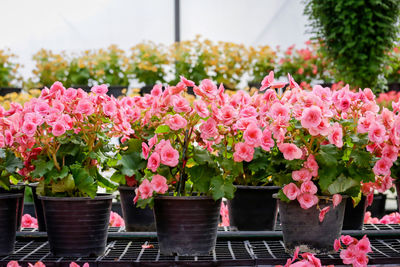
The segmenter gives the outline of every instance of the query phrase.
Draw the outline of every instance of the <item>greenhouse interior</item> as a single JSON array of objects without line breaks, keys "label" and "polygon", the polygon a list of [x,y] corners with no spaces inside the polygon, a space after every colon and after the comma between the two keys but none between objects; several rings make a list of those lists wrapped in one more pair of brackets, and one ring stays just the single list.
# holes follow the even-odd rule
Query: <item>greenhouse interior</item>
[{"label": "greenhouse interior", "polygon": [[67,1],[37,0],[0,1],[0,22],[4,25],[0,42],[0,267],[260,266],[292,267],[373,266],[400,266],[400,0],[147,0],[71,0]]}]

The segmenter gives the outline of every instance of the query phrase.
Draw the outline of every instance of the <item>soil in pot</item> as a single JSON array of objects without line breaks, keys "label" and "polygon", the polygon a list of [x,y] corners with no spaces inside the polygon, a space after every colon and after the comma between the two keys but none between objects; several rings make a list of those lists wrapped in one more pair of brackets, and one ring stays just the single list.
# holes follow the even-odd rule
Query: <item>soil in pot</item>
[{"label": "soil in pot", "polygon": [[109,194],[99,194],[94,199],[87,197],[54,197],[38,196],[42,202],[43,206],[50,249],[53,255],[63,257],[75,257],[98,256],[102,255],[105,251],[111,207],[113,196]]},{"label": "soil in pot", "polygon": [[211,251],[215,248],[220,211],[221,204],[221,200],[215,201],[210,197],[199,197],[195,196],[187,197],[165,196],[160,196],[154,198],[154,211],[160,252],[165,255],[194,256],[205,255],[209,255]]},{"label": "soil in pot", "polygon": [[277,199],[273,198],[272,194],[278,193],[280,187],[272,186],[238,186],[233,199],[228,201],[229,220],[231,225],[241,231],[259,231],[274,230],[277,217],[278,209]]},{"label": "soil in pot", "polygon": [[356,207],[354,207],[353,202],[351,197],[347,198],[346,202],[346,206],[343,224],[343,230],[361,230],[363,226],[364,222],[364,218],[367,206],[367,201],[365,196],[363,195],[360,201]]},{"label": "soil in pot", "polygon": [[133,200],[136,195],[135,190],[136,187],[120,186],[119,188],[121,204],[122,209],[122,213],[125,223],[125,227],[126,231],[133,232],[137,231],[140,232],[152,231],[156,231],[156,229],[154,217],[153,210],[147,207],[145,209],[139,208],[134,204]]},{"label": "soil in pot", "polygon": [[0,255],[2,256],[7,255],[13,253],[15,245],[16,232],[17,228],[17,212],[18,202],[20,198],[23,198],[23,195],[20,193],[14,193],[10,194],[5,193],[1,193],[0,196]]},{"label": "soil in pot", "polygon": [[21,183],[22,184],[12,185],[11,184],[10,189],[9,191],[2,188],[0,188],[0,194],[21,194],[22,196],[17,198],[17,217],[16,221],[17,225],[17,231],[20,231],[21,227],[21,221],[23,213],[24,203],[25,185]]},{"label": "soil in pot", "polygon": [[36,192],[36,188],[38,184],[39,183],[32,183],[28,185],[30,187],[32,191],[32,195],[34,203],[35,211],[35,217],[37,218],[38,226],[38,231],[41,232],[46,232],[46,226],[45,219],[43,211],[43,206],[41,200],[40,201]]},{"label": "soil in pot", "polygon": [[335,239],[339,238],[341,233],[345,207],[345,198],[337,207],[333,208],[332,202],[327,203],[321,199],[318,206],[322,209],[330,205],[330,210],[326,214],[324,219],[321,223],[319,220],[319,210],[314,206],[308,209],[302,209],[297,201],[291,201],[288,203],[278,200],[279,206],[279,211],[285,248],[288,253],[292,254],[297,246],[300,248],[300,252],[321,253],[329,253],[334,252],[333,246]]}]

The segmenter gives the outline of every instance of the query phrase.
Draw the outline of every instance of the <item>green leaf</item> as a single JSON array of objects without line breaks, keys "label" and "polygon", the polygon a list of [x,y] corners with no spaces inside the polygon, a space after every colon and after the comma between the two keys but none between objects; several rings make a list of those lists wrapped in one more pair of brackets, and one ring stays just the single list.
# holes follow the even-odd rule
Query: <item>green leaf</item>
[{"label": "green leaf", "polygon": [[319,180],[318,182],[320,187],[321,187],[321,190],[324,191],[328,190],[328,188],[332,183],[337,176],[338,175],[336,169],[328,168],[323,168],[318,170]]},{"label": "green leaf", "polygon": [[211,159],[211,154],[205,149],[194,148],[193,151],[193,158],[196,163],[200,165],[207,164],[214,164],[214,162],[212,158]]},{"label": "green leaf", "polygon": [[96,196],[97,190],[97,184],[96,184],[94,179],[90,176],[88,171],[83,168],[78,164],[75,164],[70,166],[71,172],[73,176],[75,183],[77,189],[87,195],[93,198]]},{"label": "green leaf", "polygon": [[50,180],[60,180],[64,178],[68,175],[69,171],[69,169],[67,166],[63,166],[63,167],[60,172],[55,168],[51,169],[50,171],[45,174],[44,175],[46,182],[50,182]]},{"label": "green leaf", "polygon": [[221,176],[214,176],[211,181],[212,193],[213,199],[216,200],[220,199],[224,197],[228,199],[232,199],[234,195],[234,193],[236,189],[232,182],[233,181],[229,179],[225,179]]},{"label": "green leaf", "polygon": [[358,184],[360,183],[351,178],[347,178],[342,175],[341,175],[328,187],[328,191],[332,194],[343,193],[347,190],[354,186],[360,185]]},{"label": "green leaf", "polygon": [[53,161],[46,161],[42,159],[37,160],[33,161],[33,165],[35,166],[35,170],[31,173],[32,177],[36,178],[40,178],[42,177],[49,171],[54,167],[54,165]]},{"label": "green leaf", "polygon": [[52,192],[53,193],[69,192],[73,191],[75,187],[75,183],[72,175],[71,174],[66,177],[57,181],[58,182],[53,182],[51,186]]},{"label": "green leaf", "polygon": [[156,128],[155,133],[168,133],[170,131],[170,127],[169,126],[164,124],[165,125],[161,125]]},{"label": "green leaf", "polygon": [[354,160],[354,163],[360,167],[370,166],[371,155],[372,154],[368,152],[363,150],[356,149],[351,151],[351,158],[355,159]]},{"label": "green leaf", "polygon": [[4,159],[6,157],[6,153],[4,149],[2,148],[0,148],[0,158]]},{"label": "green leaf", "polygon": [[331,145],[324,145],[320,147],[320,151],[319,152],[316,156],[317,161],[322,164],[328,166],[333,166],[337,165],[338,148],[337,148],[333,145],[329,144]]},{"label": "green leaf", "polygon": [[290,200],[284,193],[282,189],[280,189],[277,196],[279,197],[279,199],[285,202],[289,203],[290,201]]},{"label": "green leaf", "polygon": [[21,169],[24,167],[23,163],[21,159],[16,157],[14,153],[10,151],[8,151],[6,152],[5,165],[6,166],[5,168],[9,173],[13,173],[16,172],[17,169]]},{"label": "green leaf", "polygon": [[206,165],[197,165],[191,168],[188,168],[188,172],[190,175],[190,179],[193,183],[194,189],[200,191],[198,192],[207,193],[210,189],[211,179],[215,174],[215,170],[211,168],[210,168]]},{"label": "green leaf", "polygon": [[141,158],[141,154],[137,152],[132,152],[134,153],[126,154],[122,155],[121,159],[118,164],[121,168],[120,170],[122,174],[126,175],[127,176],[133,176],[136,172],[145,168],[146,168],[147,162]]},{"label": "green leaf", "polygon": [[127,143],[128,144],[128,148],[125,152],[129,154],[130,153],[135,152],[142,153],[142,142],[141,140],[132,138],[133,139],[129,139]]},{"label": "green leaf", "polygon": [[110,180],[116,183],[121,184],[126,184],[124,183],[125,179],[125,175],[122,174],[117,171],[116,170],[110,178]]},{"label": "green leaf", "polygon": [[100,186],[108,190],[116,190],[118,187],[118,183],[113,182],[110,178],[110,180],[101,175],[102,174],[97,173],[97,179]]}]

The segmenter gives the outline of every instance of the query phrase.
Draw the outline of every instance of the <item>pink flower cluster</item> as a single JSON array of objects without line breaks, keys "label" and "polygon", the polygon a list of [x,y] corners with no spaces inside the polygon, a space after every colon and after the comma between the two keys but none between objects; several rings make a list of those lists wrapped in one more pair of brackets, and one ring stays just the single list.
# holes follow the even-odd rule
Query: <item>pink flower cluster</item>
[{"label": "pink flower cluster", "polygon": [[368,253],[372,252],[369,239],[365,236],[359,240],[348,235],[342,235],[339,239],[335,240],[334,249],[337,251],[341,250],[340,253],[340,257],[343,261],[344,264],[351,264],[355,267],[366,267],[369,260],[367,254]]},{"label": "pink flower cluster", "polygon": [[[276,265],[276,267],[322,267],[320,259],[319,259],[312,254],[310,253],[305,253],[299,254],[299,248],[297,247],[294,253],[293,258],[287,260],[286,264],[284,266],[280,265]],[[330,265],[326,267],[333,267],[333,265]]]},{"label": "pink flower cluster", "polygon": [[28,214],[24,214],[21,219],[21,227],[26,228],[38,228],[38,224],[37,219]]},{"label": "pink flower cluster", "polygon": [[229,214],[227,205],[223,202],[221,202],[221,204],[220,215],[222,220],[221,221],[221,226],[230,226]]},{"label": "pink flower cluster", "polygon": [[[28,263],[28,266],[31,267],[45,267],[47,266],[43,263],[39,261],[34,264]],[[8,261],[7,267],[21,267],[17,261],[10,261],[9,263]],[[69,266],[70,267],[80,267],[80,265],[76,264],[75,262],[71,262]],[[89,264],[87,263],[85,263],[81,266],[83,267],[89,267]]]},{"label": "pink flower cluster", "polygon": [[138,188],[135,189],[135,194],[134,203],[136,203],[137,202],[139,198],[144,199],[150,198],[152,197],[154,192],[158,194],[165,194],[168,190],[168,186],[166,178],[163,176],[157,174],[152,176],[151,181],[151,183],[148,179],[144,179]]},{"label": "pink flower cluster", "polygon": [[396,212],[386,215],[380,219],[375,217],[373,217],[371,216],[371,212],[367,211],[365,214],[364,221],[365,224],[400,224],[400,213]]},{"label": "pink flower cluster", "polygon": [[109,226],[114,227],[120,227],[125,226],[125,223],[123,219],[118,213],[111,211],[110,214]]}]

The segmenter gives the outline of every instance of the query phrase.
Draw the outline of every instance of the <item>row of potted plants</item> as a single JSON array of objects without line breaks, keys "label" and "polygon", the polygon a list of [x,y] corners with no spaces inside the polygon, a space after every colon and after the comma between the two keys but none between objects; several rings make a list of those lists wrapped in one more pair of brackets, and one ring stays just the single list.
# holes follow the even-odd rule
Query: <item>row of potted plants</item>
[{"label": "row of potted plants", "polygon": [[[0,195],[4,221],[2,237],[9,242],[0,242],[1,254],[7,254],[13,250],[16,226],[16,211],[22,195],[13,185],[20,181],[31,182],[37,197],[36,213],[43,212],[51,250],[55,255],[70,256],[101,255],[105,250],[112,195],[98,192],[98,186],[113,192],[120,186],[121,201],[143,207],[154,208],[155,223],[161,252],[165,254],[192,255],[208,254],[215,245],[222,197],[229,199],[230,221],[241,230],[240,215],[250,221],[259,213],[264,219],[262,229],[274,226],[277,210],[273,200],[278,201],[286,250],[291,251],[298,245],[303,250],[326,252],[332,250],[333,241],[340,236],[347,198],[356,204],[362,200],[372,201],[373,190],[384,191],[392,186],[391,169],[395,172],[400,143],[399,132],[399,103],[393,103],[393,112],[386,109],[380,110],[370,89],[351,91],[347,85],[336,91],[317,85],[311,90],[303,90],[289,74],[288,83],[274,81],[274,73],[270,72],[262,81],[260,91],[251,95],[243,90],[229,96],[222,85],[218,86],[206,78],[198,85],[182,76],[176,86],[155,85],[149,94],[118,99],[107,95],[107,85],[93,86],[89,94],[81,89],[65,88],[59,81],[42,90],[39,98],[33,98],[22,106],[15,103],[8,110],[0,109],[0,166],[2,170],[0,185],[7,191]],[[190,87],[197,97],[192,103],[185,97]],[[248,202],[249,197],[258,195],[265,199]],[[119,138],[118,145],[111,142],[112,138]],[[144,225],[150,228],[154,227],[147,220]],[[266,190],[265,185],[275,186]],[[286,85],[288,90],[280,94]]]}]

